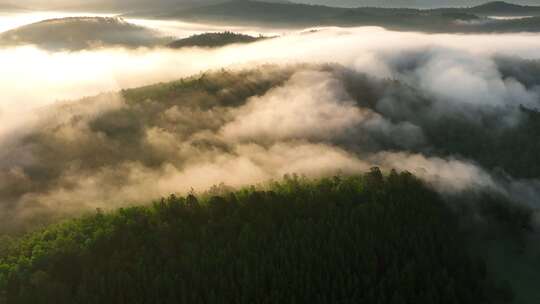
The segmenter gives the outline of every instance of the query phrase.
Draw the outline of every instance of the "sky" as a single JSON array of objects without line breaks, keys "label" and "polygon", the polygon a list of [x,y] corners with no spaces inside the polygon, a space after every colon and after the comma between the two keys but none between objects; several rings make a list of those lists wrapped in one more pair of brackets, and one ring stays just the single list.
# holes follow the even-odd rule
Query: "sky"
[{"label": "sky", "polygon": [[[155,0],[151,1],[147,0],[89,0],[85,1],[77,0],[10,0],[0,0],[0,4],[11,4],[23,7],[41,9],[64,9],[69,8],[73,9],[77,8],[86,9],[117,9],[124,10],[129,9],[133,10],[142,9],[154,9],[159,5],[166,6],[187,4],[191,5],[205,3],[213,3],[226,0]],[[292,2],[311,4],[319,4],[333,6],[355,7],[362,6],[406,7],[425,8],[459,6],[473,6],[489,2],[489,0],[292,0]],[[506,2],[518,4],[531,5],[540,5],[539,0],[507,0]]]},{"label": "sky", "polygon": [[191,4],[205,2],[211,3],[214,0],[154,0],[150,1],[146,0],[87,0],[83,1],[79,0],[20,0],[15,1],[7,0],[0,0],[0,4],[10,4],[24,8],[37,9],[52,9],[56,10],[63,9],[78,9],[76,8],[85,9],[111,10],[120,9],[124,10],[131,9],[135,10],[142,9],[152,9],[158,7],[158,5],[165,6],[174,5]]}]

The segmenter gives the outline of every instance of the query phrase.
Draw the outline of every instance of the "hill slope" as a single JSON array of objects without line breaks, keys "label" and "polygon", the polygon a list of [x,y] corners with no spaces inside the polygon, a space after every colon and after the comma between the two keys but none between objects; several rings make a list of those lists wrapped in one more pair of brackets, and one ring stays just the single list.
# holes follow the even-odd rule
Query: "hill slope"
[{"label": "hill slope", "polygon": [[177,11],[164,13],[158,17],[171,18],[187,18],[193,20],[208,21],[231,22],[252,22],[257,21],[261,23],[281,23],[284,25],[291,23],[297,24],[310,23],[314,20],[322,20],[330,18],[346,11],[343,9],[324,6],[318,6],[287,3],[278,3],[244,0],[236,0],[222,3]]},{"label": "hill slope", "polygon": [[247,189],[237,192],[203,198],[174,196],[154,203],[152,207],[129,208],[107,215],[100,213],[52,227],[0,248],[0,301],[11,303],[190,303],[330,303],[433,303],[440,299],[441,303],[510,303],[512,292],[495,284],[483,261],[467,254],[467,245],[452,214],[436,194],[426,188],[410,174],[394,172],[386,179],[375,169],[365,176],[327,179],[311,182],[293,177],[274,184],[266,190]]},{"label": "hill slope", "polygon": [[492,16],[523,16],[540,15],[540,7],[536,6],[527,6],[512,4],[506,2],[500,1],[491,2],[468,9],[469,12],[478,14],[483,15]]},{"label": "hill slope", "polygon": [[[52,113],[45,112],[39,128],[32,128],[0,155],[0,231],[25,230],[18,213],[22,206],[32,205],[35,212],[27,213],[29,223],[36,221],[47,222],[68,210],[80,212],[87,208],[115,208],[117,204],[150,199],[165,191],[187,191],[192,187],[205,188],[228,179],[234,187],[254,178],[258,181],[276,177],[292,170],[297,173],[334,172],[339,169],[353,170],[359,166],[384,165],[385,159],[366,160],[368,165],[354,161],[355,155],[364,158],[379,151],[408,151],[399,157],[407,158],[408,153],[425,153],[427,145],[433,156],[444,158],[458,155],[472,160],[488,170],[504,171],[517,179],[540,177],[540,164],[535,161],[540,151],[540,112],[519,107],[519,100],[512,106],[459,105],[459,112],[450,107],[434,120],[432,110],[442,102],[436,98],[425,98],[420,88],[396,81],[374,80],[340,67],[288,68],[266,67],[237,72],[220,71],[168,83],[127,90],[120,93],[87,98],[51,109]],[[326,95],[327,87],[297,84],[301,77],[321,77],[322,74],[344,88],[343,95],[350,96],[351,104],[344,108],[349,112],[366,114],[365,123],[352,125],[348,134],[363,134],[334,140],[318,129],[321,124],[340,130],[332,119],[335,105],[325,103],[301,103],[291,111],[288,101],[296,98],[278,95],[290,86],[302,96]],[[540,85],[540,63],[510,60],[497,63],[504,78],[516,79],[525,86],[534,88]],[[299,126],[295,122],[298,111],[319,120],[306,122]],[[199,167],[213,171],[213,180],[201,182]],[[519,114],[520,119],[513,127],[505,128],[499,122]],[[303,161],[307,158],[323,159],[322,165],[313,170]],[[292,130],[278,129],[273,119],[287,119]],[[394,107],[384,107],[385,97],[399,100]],[[413,138],[403,141],[404,128],[406,132],[421,138],[420,142]],[[87,203],[81,193],[93,196],[94,204]],[[258,175],[247,174],[242,166],[247,166]],[[462,116],[462,110],[473,116],[474,121]],[[428,159],[420,157],[423,162],[423,166],[431,166]],[[309,139],[307,145],[294,139]],[[326,163],[326,157],[339,161]],[[242,124],[244,119],[251,123],[246,126]],[[389,170],[397,164],[388,163]],[[274,154],[284,155],[275,160]],[[231,178],[231,170],[238,173]],[[142,184],[145,191],[138,191]]]},{"label": "hill slope", "polygon": [[[409,301],[433,303],[432,297],[455,298],[458,303],[498,303],[485,299],[494,296],[504,303],[509,294],[490,284],[491,275],[469,257],[458,227],[468,227],[469,221],[479,224],[466,231],[482,256],[490,257],[490,269],[513,284],[522,299],[539,298],[536,242],[527,240],[533,228],[530,210],[498,197],[516,188],[532,207],[539,199],[523,178],[540,178],[540,112],[520,106],[520,98],[501,104],[458,102],[454,109],[444,98],[425,95],[419,85],[398,79],[376,79],[336,65],[272,67],[237,71],[215,71],[176,81],[97,96],[59,105],[44,112],[37,126],[13,139],[0,156],[0,232],[12,234],[100,208],[108,212],[127,205],[142,204],[167,193],[204,189],[224,181],[233,187],[280,178],[286,171],[326,176],[340,172],[353,175],[377,165],[385,172],[405,165],[429,183],[429,189],[410,175],[391,173],[385,180],[376,169],[367,177],[328,179],[312,184],[294,178],[272,188],[242,190],[232,195],[226,186],[211,189],[211,199],[173,198],[150,207],[129,208],[108,215],[102,214],[56,226],[13,242],[0,241],[0,295],[9,303],[92,303],[131,301],[212,302],[211,296],[232,303],[260,299],[334,302],[340,295],[356,303],[360,296],[386,303]],[[540,63],[509,58],[492,61],[498,74],[533,89],[540,85]],[[423,53],[396,68],[408,74],[424,68],[428,55]],[[444,197],[466,226],[454,224],[453,216],[432,189],[451,189]],[[505,173],[506,183],[493,178],[489,194],[481,187],[492,171]],[[500,122],[519,114],[515,124],[507,127]],[[442,102],[446,110],[434,114]],[[494,241],[495,250],[484,243]]]},{"label": "hill slope", "polygon": [[210,48],[215,47],[219,47],[231,44],[244,43],[248,43],[258,41],[267,38],[263,37],[254,37],[247,35],[240,34],[229,32],[223,32],[219,33],[207,33],[196,35],[190,36],[190,37],[174,41],[167,46],[172,48],[195,47],[206,47]]},{"label": "hill slope", "polygon": [[120,18],[88,17],[71,17],[73,18],[52,19],[20,27],[0,34],[0,45],[5,46],[10,46],[28,44],[33,44],[39,47],[50,50],[77,50],[109,46],[139,47],[144,46],[152,46],[161,45],[171,40],[168,38],[164,38],[155,31],[139,26],[131,24]]},{"label": "hill slope", "polygon": [[[481,5],[485,4],[488,0],[294,0],[293,2],[299,3],[312,4],[347,7],[374,7],[397,8],[408,8],[431,9],[446,7],[459,8],[463,8]],[[508,0],[505,2],[518,5],[537,5],[539,1],[533,0]]]},{"label": "hill slope", "polygon": [[[380,26],[397,30],[409,30],[433,32],[466,32],[523,31],[523,26],[501,20],[486,19],[481,16],[492,14],[514,16],[519,12],[527,11],[527,16],[540,11],[540,7],[527,7],[504,5],[497,3],[485,6],[465,9],[445,9],[427,10],[405,9],[363,8],[352,9],[288,3],[268,3],[248,0],[244,1],[237,0],[217,4],[188,9],[158,13],[154,17],[188,20],[199,22],[206,22],[226,24],[236,24],[269,25],[279,27],[339,26]],[[535,19],[530,19],[526,30],[533,31],[540,31],[540,23]],[[503,14],[506,9],[507,13]]]}]

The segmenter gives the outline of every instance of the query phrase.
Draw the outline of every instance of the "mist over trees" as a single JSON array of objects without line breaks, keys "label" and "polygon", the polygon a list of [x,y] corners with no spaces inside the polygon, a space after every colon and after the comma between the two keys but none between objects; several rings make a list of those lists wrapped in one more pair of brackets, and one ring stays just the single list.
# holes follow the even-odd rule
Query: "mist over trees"
[{"label": "mist over trees", "polygon": [[[101,238],[101,221],[82,230],[68,226],[77,236],[53,237],[50,245],[39,228],[69,218],[99,211],[98,218],[103,215],[117,218],[117,208],[129,208],[122,221],[139,223],[139,213],[154,212],[145,207],[130,209],[134,205],[148,205],[152,200],[171,193],[200,193],[218,184],[216,195],[227,200],[227,193],[255,183],[261,190],[269,180],[280,180],[286,173],[296,173],[314,178],[358,176],[377,166],[383,176],[391,176],[392,169],[411,172],[434,197],[430,202],[444,202],[447,216],[456,216],[459,224],[446,227],[467,236],[459,245],[476,253],[454,261],[458,264],[479,255],[487,267],[486,274],[464,265],[476,281],[486,283],[472,291],[470,286],[459,285],[457,299],[486,299],[487,294],[498,294],[500,299],[510,299],[513,292],[519,304],[537,297],[535,263],[540,251],[536,242],[540,225],[538,213],[540,184],[538,178],[540,170],[535,161],[538,151],[540,66],[537,61],[497,55],[480,55],[448,48],[415,48],[407,52],[382,52],[371,59],[379,76],[336,64],[264,65],[241,69],[218,69],[175,81],[103,94],[40,108],[36,120],[28,120],[24,128],[1,136],[0,165],[0,232],[11,236],[3,240],[1,248],[3,295],[22,303],[35,301],[39,295],[49,294],[68,302],[93,292],[103,294],[96,301],[115,297],[118,291],[126,297],[149,297],[153,295],[146,288],[136,295],[124,294],[116,274],[143,280],[146,275],[157,285],[180,284],[174,277],[156,278],[161,270],[143,251],[138,261],[126,259],[127,270],[106,263],[118,252],[134,252],[145,243],[136,237],[131,244],[114,241],[115,249],[91,261],[106,264],[99,273],[110,273],[109,289],[98,287],[87,261],[81,258],[82,251],[64,244],[79,244],[84,239]],[[131,238],[131,231],[167,239],[180,237],[175,230],[164,237],[145,224],[140,229],[130,226],[118,234],[118,239]],[[407,194],[380,196],[376,203],[387,203]],[[137,263],[150,265],[145,275],[129,266]],[[399,267],[388,279],[401,285],[401,271]],[[370,188],[368,180],[355,183],[358,191]],[[62,258],[73,259],[73,266],[64,272]],[[245,279],[257,282],[252,271],[249,265]],[[343,290],[331,288],[326,296],[331,298]],[[445,275],[443,268],[432,269],[434,276]],[[448,292],[433,285],[435,295]],[[181,268],[190,273],[202,275],[206,272]],[[405,235],[417,225],[402,227]],[[100,249],[88,247],[90,257]],[[415,196],[420,189],[411,187],[410,195]],[[169,225],[159,219],[155,226]],[[25,238],[16,237],[37,230]],[[177,246],[190,246],[189,240]],[[516,269],[511,274],[505,267]]]},{"label": "mist over trees", "polygon": [[[540,70],[538,34],[514,31],[537,31],[539,17],[498,20],[486,16],[499,9],[514,17],[524,15],[523,8],[500,3],[465,9],[346,9],[292,4],[286,1],[261,2],[247,1],[173,4],[163,0],[147,11],[143,2],[108,1],[108,9],[130,3],[135,11],[168,20],[142,20],[149,28],[131,24],[120,18],[78,17],[43,21],[0,34],[0,38],[11,42],[0,49],[0,121],[0,304],[23,303],[484,303],[537,304],[540,300],[540,169]],[[184,27],[195,32],[203,25],[179,22],[186,15],[197,21],[218,21],[249,34],[253,24],[280,24],[282,28],[265,28],[269,34],[293,25],[317,24],[321,28],[289,31],[272,39],[230,32],[216,25],[208,26],[210,32],[173,41],[150,28]],[[407,31],[419,29],[428,33],[393,31],[370,27],[327,27],[323,25],[374,25]],[[454,32],[512,32],[498,35],[446,34]]]},{"label": "mist over trees", "polygon": [[185,197],[174,196],[154,202],[153,206],[123,209],[111,214],[100,213],[57,225],[0,248],[0,300],[12,303],[99,303],[105,300],[117,303],[272,303],[293,301],[297,303],[356,303],[360,301],[375,303],[511,303],[514,295],[508,286],[494,279],[482,259],[468,252],[468,240],[460,229],[455,216],[438,196],[410,174],[393,172],[385,178],[375,167],[365,176],[328,178],[317,181],[311,181],[294,176],[272,184],[266,189],[247,188],[233,193],[213,193],[198,198],[191,194]]},{"label": "mist over trees", "polygon": [[[538,193],[537,185],[527,180],[540,177],[540,168],[534,160],[538,152],[538,127],[540,116],[535,107],[536,93],[540,80],[532,70],[536,63],[510,58],[495,59],[503,79],[523,79],[523,88],[517,86],[508,97],[507,87],[487,105],[477,96],[466,95],[450,103],[443,91],[435,94],[426,89],[424,82],[376,79],[340,66],[268,66],[253,70],[212,72],[177,81],[97,96],[43,110],[41,118],[23,134],[9,138],[9,148],[0,154],[0,199],[5,217],[1,229],[21,229],[20,223],[29,223],[96,208],[114,208],[130,202],[142,202],[166,193],[196,188],[202,190],[221,182],[234,186],[280,177],[287,172],[318,176],[339,172],[350,173],[361,172],[375,165],[385,169],[411,170],[445,194],[477,187],[495,190],[534,208],[540,205],[537,198],[516,193]],[[393,68],[405,75],[431,66],[419,60],[425,55],[417,54]],[[298,120],[301,111],[306,120]],[[524,187],[529,191],[516,191]],[[491,86],[499,86],[496,80]]]}]

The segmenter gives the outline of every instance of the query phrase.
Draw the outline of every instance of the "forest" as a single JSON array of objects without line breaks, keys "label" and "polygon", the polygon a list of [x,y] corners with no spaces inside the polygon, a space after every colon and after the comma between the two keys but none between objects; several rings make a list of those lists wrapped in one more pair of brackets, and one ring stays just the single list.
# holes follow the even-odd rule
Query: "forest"
[{"label": "forest", "polygon": [[332,8],[329,1],[239,0],[90,0],[21,1],[14,6],[0,0],[0,304],[81,303],[245,303],[540,304],[540,113],[540,9],[526,0],[484,3],[476,0],[455,0],[471,6],[440,7],[421,0],[400,9],[399,5],[410,0],[387,0],[378,7],[352,7],[347,0]]},{"label": "forest", "polygon": [[261,36],[257,37],[226,31],[227,32],[210,33],[206,33],[195,35],[189,37],[174,41],[168,44],[169,47],[179,49],[177,48],[190,47],[202,47],[211,48],[220,47],[231,44],[240,43],[249,43],[257,41],[268,38]]},{"label": "forest", "polygon": [[[218,70],[175,81],[89,97],[76,102],[64,103],[44,112],[39,127],[19,138],[1,157],[22,168],[1,173],[0,200],[12,202],[3,206],[2,230],[6,236],[0,253],[1,285],[6,303],[41,303],[43,294],[59,303],[96,303],[107,299],[117,303],[155,303],[280,302],[290,298],[297,302],[345,303],[362,301],[382,303],[511,303],[524,303],[538,296],[533,284],[538,278],[537,214],[536,179],[540,172],[535,160],[539,148],[540,112],[524,103],[489,107],[483,104],[447,104],[433,95],[429,98],[410,83],[373,78],[338,65],[267,66],[239,71]],[[537,62],[506,58],[493,58],[500,73],[533,88],[539,83]],[[261,120],[260,112],[272,111],[287,128],[281,130],[275,122]],[[287,114],[299,110],[317,120],[299,123]],[[178,193],[147,206],[164,192]],[[286,93],[304,97],[289,105]],[[332,115],[347,117],[345,112],[354,114],[345,120],[333,121]],[[345,94],[351,101],[331,101]],[[415,69],[414,64],[395,69]],[[504,271],[507,264],[516,271]],[[30,163],[23,156],[33,155]],[[325,132],[316,128],[325,124]]]},{"label": "forest", "polygon": [[[378,168],[363,175],[312,180],[293,175],[261,187],[246,187],[232,193],[218,186],[197,197],[192,194],[180,197],[174,195],[157,201],[148,207],[132,207],[105,214],[99,209],[95,214],[57,224],[19,239],[1,242],[0,250],[0,303],[102,303],[104,299],[112,303],[274,303],[279,302],[314,303],[511,303],[514,294],[507,283],[497,281],[482,259],[467,244],[473,240],[460,225],[460,219],[438,195],[409,173],[393,171],[385,177]],[[480,214],[492,219],[517,237],[530,223],[530,214],[513,211],[512,205],[503,202],[497,211],[492,204]]]},{"label": "forest", "polygon": [[[540,8],[536,6],[523,6],[499,2],[493,2],[473,7],[425,9],[397,8],[365,7],[346,8],[317,5],[300,4],[291,2],[240,0],[235,0],[190,7],[186,7],[176,10],[172,9],[135,12],[127,14],[127,16],[143,16],[157,18],[177,20],[189,20],[195,22],[207,22],[218,24],[252,25],[297,28],[319,26],[378,26],[393,30],[407,31],[465,33],[506,32],[520,32],[525,31],[536,32],[540,31]],[[515,16],[523,18],[509,20],[504,20],[489,18],[493,16]]]}]

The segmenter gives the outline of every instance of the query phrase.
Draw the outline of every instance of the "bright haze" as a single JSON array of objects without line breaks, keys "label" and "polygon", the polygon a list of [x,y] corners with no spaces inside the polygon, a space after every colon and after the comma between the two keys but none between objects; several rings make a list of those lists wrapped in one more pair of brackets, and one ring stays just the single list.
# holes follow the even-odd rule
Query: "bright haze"
[{"label": "bright haze", "polygon": [[[94,13],[5,9],[0,18],[0,63],[2,70],[0,77],[0,216],[11,220],[2,222],[5,229],[13,229],[35,214],[63,215],[147,200],[170,193],[205,189],[220,182],[236,187],[255,182],[264,182],[290,172],[318,176],[341,172],[360,172],[373,165],[415,172],[444,194],[479,187],[492,188],[530,206],[538,206],[536,170],[518,171],[515,163],[501,164],[465,150],[450,149],[439,141],[437,121],[459,119],[465,128],[492,129],[491,124],[497,120],[496,131],[511,134],[529,121],[522,109],[536,110],[539,106],[540,86],[537,65],[540,33],[536,31],[536,17],[516,16],[515,7],[510,6],[511,21],[472,14],[485,11],[483,7],[453,13],[394,11],[352,11],[345,9],[313,7],[283,2],[212,1],[205,3],[184,2],[173,15],[156,7],[148,18],[146,8],[123,15],[121,11]],[[247,81],[262,89],[242,93],[210,79],[222,94],[230,94],[236,102],[223,105],[219,98],[210,105],[184,104],[180,100],[196,97],[170,95],[173,100],[167,107],[152,108],[153,94],[148,95],[139,106],[148,118],[132,120],[121,116],[138,117],[130,94],[122,90],[190,77],[196,79],[217,73],[224,68],[233,73],[255,73]],[[117,9],[129,4],[136,8],[149,4],[143,1],[106,1]],[[68,8],[81,2],[68,1],[46,2],[48,8]],[[290,6],[290,11],[305,11],[301,18],[290,18],[282,9]],[[17,5],[35,7],[46,4],[28,0]],[[200,96],[216,94],[202,89],[189,94]],[[117,139],[116,131],[125,129],[129,136]],[[158,117],[169,117],[171,125],[159,123]],[[112,156],[96,163],[95,156],[103,154]],[[204,35],[228,31],[236,33],[210,36]],[[264,20],[253,20],[259,14],[266,16]],[[351,18],[345,25],[339,16]],[[115,171],[115,183],[108,182]],[[388,85],[390,79],[401,86]],[[178,3],[163,1],[166,6]]]},{"label": "bright haze", "polygon": [[[455,211],[485,194],[505,200],[518,211],[527,210],[530,222],[519,247],[508,255],[530,254],[525,245],[538,240],[540,225],[540,8],[535,1],[490,2],[471,0],[410,1],[406,0],[266,1],[228,0],[91,0],[27,0],[0,3],[0,234],[21,234],[58,221],[98,211],[112,212],[126,206],[145,205],[164,196],[206,193],[211,189],[236,189],[255,184],[261,186],[295,173],[308,178],[360,175],[377,166],[387,176],[394,170],[411,172]],[[518,292],[518,300],[524,300],[526,292],[537,293],[538,272],[530,273],[527,258],[514,260],[519,269],[504,277]],[[470,222],[483,223],[489,221],[473,212]],[[45,280],[38,271],[30,281]],[[521,232],[524,228],[518,225],[510,227]]]}]

